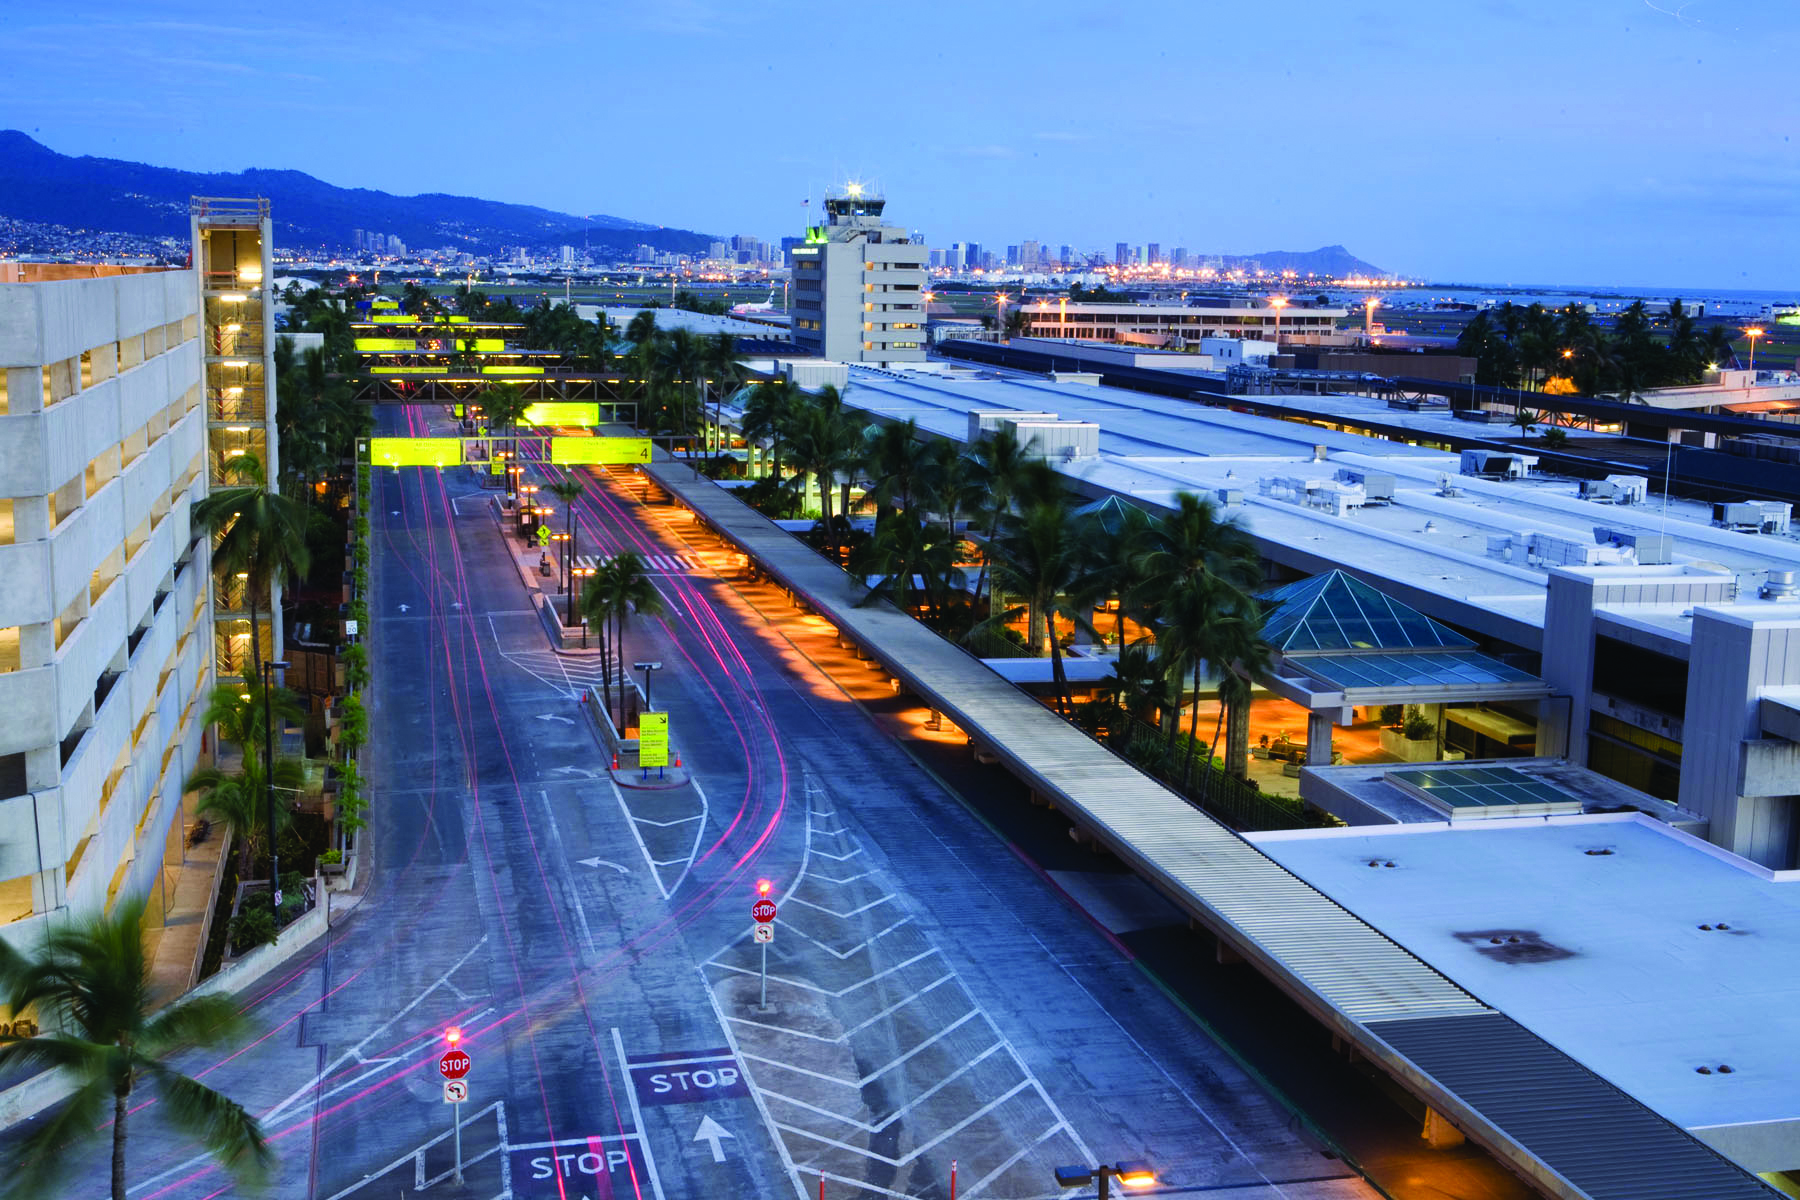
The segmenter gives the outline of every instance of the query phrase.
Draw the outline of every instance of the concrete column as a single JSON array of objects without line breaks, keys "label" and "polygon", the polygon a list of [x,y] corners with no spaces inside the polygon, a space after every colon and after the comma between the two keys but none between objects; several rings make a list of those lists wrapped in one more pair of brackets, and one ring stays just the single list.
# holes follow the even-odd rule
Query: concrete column
[{"label": "concrete column", "polygon": [[54,622],[38,622],[19,626],[20,641],[19,652],[21,669],[27,670],[50,665],[54,660],[55,649]]},{"label": "concrete column", "polygon": [[1308,715],[1307,765],[1329,765],[1332,760],[1332,744],[1334,724],[1331,713],[1327,712],[1310,711]]}]

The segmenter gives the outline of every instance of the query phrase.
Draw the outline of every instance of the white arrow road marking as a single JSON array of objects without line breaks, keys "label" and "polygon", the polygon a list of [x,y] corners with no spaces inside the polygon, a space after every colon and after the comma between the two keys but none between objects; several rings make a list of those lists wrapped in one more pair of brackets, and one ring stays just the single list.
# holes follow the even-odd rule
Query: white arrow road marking
[{"label": "white arrow road marking", "polygon": [[577,860],[580,865],[591,867],[607,866],[614,869],[623,874],[629,874],[629,868],[613,862],[596,857]]},{"label": "white arrow road marking", "polygon": [[407,612],[410,606],[404,603],[398,605],[399,610],[403,613]]},{"label": "white arrow road marking", "polygon": [[571,725],[575,724],[573,719],[566,716],[554,714],[541,714],[536,714],[537,719]]},{"label": "white arrow road marking", "polygon": [[565,774],[573,774],[588,778],[593,778],[593,773],[586,769],[578,767],[565,765],[553,769],[552,773]]},{"label": "white arrow road marking", "polygon": [[696,1143],[703,1140],[709,1142],[713,1161],[718,1164],[727,1160],[721,1144],[721,1139],[730,1139],[735,1140],[734,1135],[721,1126],[709,1116],[704,1116],[693,1139]]}]

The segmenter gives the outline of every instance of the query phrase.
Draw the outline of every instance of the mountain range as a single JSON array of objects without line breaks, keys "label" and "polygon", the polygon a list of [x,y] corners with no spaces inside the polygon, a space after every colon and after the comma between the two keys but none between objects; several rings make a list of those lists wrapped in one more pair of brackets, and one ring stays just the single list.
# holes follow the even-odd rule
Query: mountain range
[{"label": "mountain range", "polygon": [[350,247],[357,229],[397,236],[411,249],[450,246],[473,253],[492,253],[504,246],[586,245],[627,251],[643,243],[668,251],[705,251],[710,235],[602,215],[586,217],[534,207],[445,194],[398,196],[376,190],[335,187],[300,171],[253,169],[232,173],[199,173],[106,158],[60,155],[19,130],[0,131],[0,216],[82,230],[186,238],[190,196],[268,197],[277,245],[290,249]]},{"label": "mountain range", "polygon": [[1266,271],[1294,271],[1303,275],[1309,273],[1341,279],[1358,277],[1375,278],[1386,276],[1387,272],[1354,256],[1343,245],[1333,245],[1310,251],[1271,251],[1249,256],[1224,256],[1227,269],[1243,266],[1254,260]]}]

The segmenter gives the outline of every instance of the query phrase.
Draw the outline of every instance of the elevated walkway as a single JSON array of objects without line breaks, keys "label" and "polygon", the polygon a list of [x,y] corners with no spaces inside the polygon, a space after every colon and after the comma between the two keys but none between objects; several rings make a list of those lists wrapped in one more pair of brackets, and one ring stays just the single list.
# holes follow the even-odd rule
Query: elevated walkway
[{"label": "elevated walkway", "polygon": [[[1548,1196],[1602,1200],[1766,1200],[1774,1194],[1761,1181],[1485,1004],[1174,793],[1142,774],[983,665],[886,603],[857,607],[866,590],[771,521],[680,462],[660,456],[644,472],[713,531],[756,561],[763,572],[879,662],[910,691],[946,715],[1019,777],[1235,952],[1256,965],[1307,1010]],[[1457,1087],[1457,1073],[1446,1070],[1437,1048],[1487,1024],[1502,1025],[1535,1066]],[[1630,1128],[1631,1139],[1615,1144],[1609,1134]]]}]

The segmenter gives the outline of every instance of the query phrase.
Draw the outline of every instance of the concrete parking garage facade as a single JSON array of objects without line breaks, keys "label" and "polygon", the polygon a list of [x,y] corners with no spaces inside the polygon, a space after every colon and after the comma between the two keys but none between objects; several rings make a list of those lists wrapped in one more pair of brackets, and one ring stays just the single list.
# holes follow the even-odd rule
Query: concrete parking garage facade
[{"label": "concrete parking garage facade", "polygon": [[0,277],[0,937],[25,946],[59,915],[94,912],[121,896],[149,895],[152,925],[164,911],[156,901],[166,863],[180,858],[182,784],[201,753],[200,715],[212,672],[207,555],[189,516],[206,486],[199,296],[192,271],[7,263]]}]

